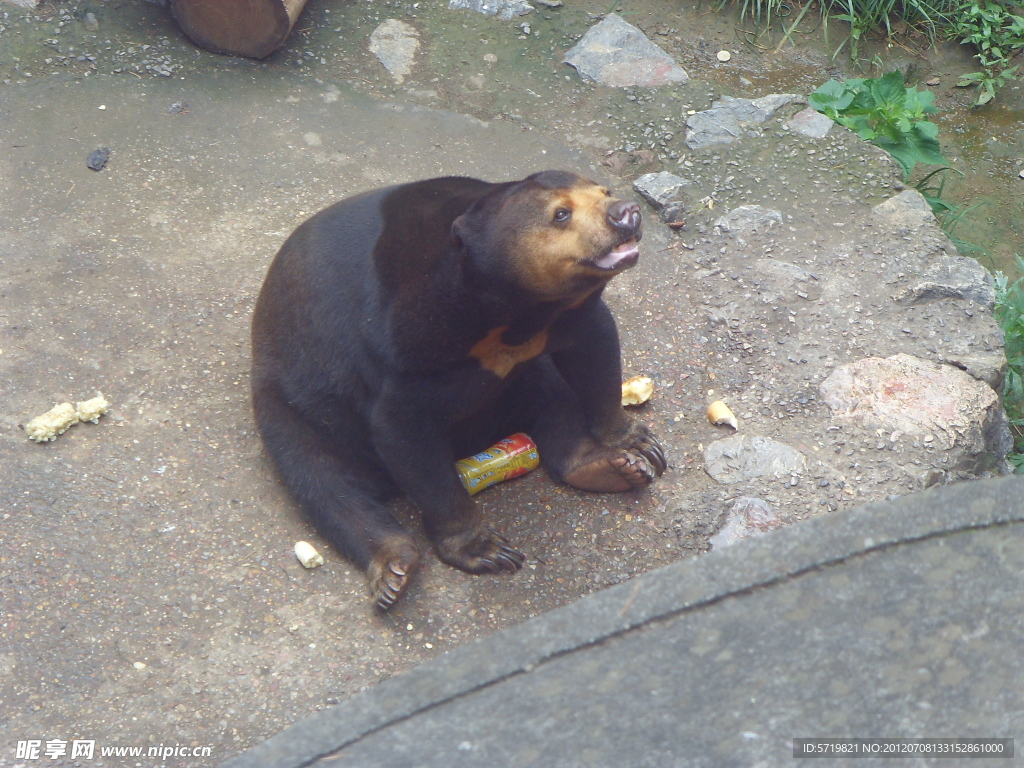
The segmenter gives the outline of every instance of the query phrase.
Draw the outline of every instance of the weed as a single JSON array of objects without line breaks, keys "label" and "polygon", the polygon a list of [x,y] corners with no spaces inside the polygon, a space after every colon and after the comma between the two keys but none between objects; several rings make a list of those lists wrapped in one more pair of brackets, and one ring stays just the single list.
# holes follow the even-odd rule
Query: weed
[{"label": "weed", "polygon": [[[1005,352],[1008,364],[1003,391],[1003,401],[1014,439],[1014,448],[1008,458],[1018,474],[1024,474],[1024,277],[1017,279],[1012,285],[1003,273],[997,272],[994,279],[996,292],[995,317],[1005,333]],[[1017,268],[1024,274],[1024,258],[1017,256]]]},{"label": "weed", "polygon": [[887,151],[899,163],[907,179],[917,163],[948,165],[948,161],[942,156],[937,139],[938,127],[927,120],[925,116],[936,112],[933,93],[906,86],[900,72],[892,72],[880,78],[857,78],[844,81],[829,80],[810,95],[809,101],[812,107],[852,130],[864,139]]},{"label": "weed", "polygon": [[[956,234],[956,229],[966,215],[986,204],[984,202],[971,205],[950,203],[943,197],[948,171],[963,177],[963,173],[956,169],[946,166],[929,172],[914,185],[928,203],[940,226],[960,253],[966,256],[979,257],[990,257],[989,251],[981,245],[959,238]],[[936,177],[940,178],[937,184],[932,179]]]},{"label": "weed", "polygon": [[996,91],[1008,81],[1015,79],[1019,65],[1009,66],[1010,59],[1024,48],[1024,17],[1010,13],[1002,3],[991,0],[967,0],[958,8],[952,28],[963,44],[972,43],[977,49],[976,57],[982,65],[982,71],[963,75],[957,82],[958,87],[980,86],[975,106],[983,105],[994,98]]}]

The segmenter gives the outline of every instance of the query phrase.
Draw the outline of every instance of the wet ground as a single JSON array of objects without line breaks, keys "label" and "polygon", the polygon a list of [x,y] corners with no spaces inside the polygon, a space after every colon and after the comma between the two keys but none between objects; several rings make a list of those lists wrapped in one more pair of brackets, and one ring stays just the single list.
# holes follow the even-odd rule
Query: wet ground
[{"label": "wet ground", "polygon": [[[826,431],[814,384],[841,355],[817,357],[805,373],[779,375],[783,359],[802,360],[797,347],[770,346],[774,331],[796,322],[782,312],[741,333],[710,314],[751,289],[732,275],[743,244],[713,242],[701,235],[719,211],[748,201],[775,205],[789,217],[775,251],[789,260],[836,257],[848,233],[822,224],[853,221],[896,188],[891,166],[883,156],[840,136],[822,152],[782,131],[768,132],[763,142],[695,157],[682,148],[684,112],[704,108],[731,82],[737,96],[785,89],[770,78],[787,69],[786,90],[810,90],[831,66],[817,54],[790,51],[775,71],[737,43],[731,26],[711,14],[703,38],[694,38],[650,7],[626,16],[677,56],[694,80],[651,92],[593,87],[560,64],[561,54],[606,7],[586,3],[541,11],[527,37],[516,24],[434,6],[310,3],[287,47],[263,63],[196,52],[161,8],[143,3],[71,2],[41,5],[35,12],[0,5],[0,111],[0,445],[5,481],[0,488],[0,765],[19,765],[14,746],[23,739],[97,739],[99,746],[212,746],[213,758],[128,761],[115,758],[84,764],[214,765],[305,715],[448,649],[704,548],[735,492],[717,485],[700,470],[699,446],[722,435],[702,418],[710,390],[752,400],[742,417],[816,452],[865,451],[866,443]],[[295,225],[340,196],[378,185],[453,172],[506,180],[545,167],[567,167],[608,179],[628,195],[628,180],[647,170],[684,167],[720,206],[695,215],[679,238],[648,217],[643,265],[617,280],[609,294],[623,328],[625,369],[655,375],[659,395],[640,412],[673,450],[673,470],[648,493],[591,496],[556,486],[539,472],[479,496],[488,518],[531,557],[516,578],[471,578],[428,558],[407,598],[386,616],[370,607],[362,578],[309,529],[275,478],[255,435],[248,398],[248,321],[266,265]],[[818,463],[807,486],[761,489],[790,522],[920,486],[915,479],[858,464]],[[371,29],[393,15],[418,25],[424,48],[413,76],[397,86],[365,47]],[[18,426],[56,403],[88,399],[100,390],[114,405],[98,425],[78,425],[51,444],[33,445]],[[317,543],[328,564],[305,572],[291,553],[299,538]],[[860,342],[807,316],[807,334],[842,337],[846,356]],[[99,146],[112,150],[104,171],[89,171],[84,161]],[[736,45],[731,69],[714,59],[725,45]],[[874,262],[906,253],[872,247]],[[847,301],[841,284],[827,298]]]},{"label": "wet ground", "polygon": [[[580,2],[553,8],[538,4],[539,12],[528,18],[529,34],[523,34],[522,19],[509,22],[465,12],[454,22],[444,3],[365,0],[346,3],[309,2],[286,46],[261,63],[227,58],[196,50],[183,36],[163,7],[142,1],[44,2],[33,12],[3,5],[6,18],[0,18],[0,83],[15,84],[68,74],[81,78],[109,74],[121,79],[189,79],[217,71],[312,79],[347,85],[359,92],[468,113],[484,119],[503,119],[539,128],[569,144],[595,149],[655,146],[669,157],[683,140],[682,112],[705,108],[720,94],[754,97],[773,92],[809,93],[829,77],[875,76],[898,66],[913,84],[939,78],[934,90],[944,153],[964,176],[949,173],[943,197],[964,212],[954,232],[988,267],[1016,275],[1014,256],[1024,250],[1024,132],[1024,86],[1009,82],[990,105],[973,110],[974,90],[954,87],[959,75],[979,69],[969,47],[948,42],[931,46],[927,37],[910,29],[890,42],[868,39],[862,42],[856,64],[845,47],[838,56],[830,55],[847,34],[842,22],[832,22],[826,34],[812,12],[785,45],[777,25],[769,30],[709,4],[685,5],[657,0],[624,3]],[[590,25],[612,9],[637,26],[698,77],[690,86],[663,90],[646,105],[624,93],[584,85],[560,59]],[[365,44],[373,28],[389,17],[414,23],[423,45],[411,78],[396,85]],[[648,128],[665,126],[674,136],[666,142],[652,141]],[[724,48],[734,53],[729,63],[718,62],[715,53]],[[933,169],[921,167],[914,179]]]}]

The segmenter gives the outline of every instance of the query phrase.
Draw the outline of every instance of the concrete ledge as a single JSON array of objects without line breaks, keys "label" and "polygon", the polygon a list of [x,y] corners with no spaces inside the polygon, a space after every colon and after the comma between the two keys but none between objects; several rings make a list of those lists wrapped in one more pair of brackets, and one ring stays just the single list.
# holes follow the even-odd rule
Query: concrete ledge
[{"label": "concrete ledge", "polygon": [[[550,662],[616,638],[644,625],[656,631],[668,620],[682,617],[699,623],[707,610],[735,595],[754,606],[772,601],[774,589],[799,580],[802,574],[844,564],[873,552],[890,561],[908,557],[914,543],[939,540],[961,532],[985,531],[1008,524],[1007,537],[1023,552],[1024,526],[1012,525],[1024,521],[1024,478],[1011,477],[959,484],[806,522],[651,572],[510,629],[459,648],[335,707],[308,718],[227,763],[224,768],[298,768],[353,745],[375,733],[426,713],[439,718],[445,705],[513,680],[543,677]],[[980,565],[967,575],[979,584],[990,578],[1005,579]],[[865,736],[874,734],[795,733],[790,736],[825,735]],[[931,736],[964,735],[939,733],[885,735]],[[435,765],[424,753],[416,765]],[[340,756],[328,765],[349,764]],[[771,650],[759,664],[771,664]],[[629,710],[618,713],[623,720],[631,717]],[[593,765],[612,764],[595,757]],[[1013,736],[1005,733],[984,733],[988,736]],[[809,619],[807,629],[817,625]]]}]

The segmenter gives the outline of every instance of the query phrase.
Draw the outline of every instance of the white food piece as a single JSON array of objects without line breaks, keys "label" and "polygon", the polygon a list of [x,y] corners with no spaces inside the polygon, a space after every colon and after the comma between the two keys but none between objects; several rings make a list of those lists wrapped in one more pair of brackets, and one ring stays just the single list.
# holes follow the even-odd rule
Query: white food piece
[{"label": "white food piece", "polygon": [[88,421],[95,424],[98,423],[100,416],[104,415],[109,407],[109,402],[99,393],[97,397],[91,399],[83,402],[78,402],[76,410],[78,419],[82,422]]},{"label": "white food piece", "polygon": [[324,559],[312,545],[305,541],[300,541],[295,544],[294,550],[296,557],[305,568],[310,569],[320,566],[324,564]]},{"label": "white food piece", "polygon": [[28,437],[38,443],[53,440],[80,420],[72,403],[64,403],[56,406],[49,411],[31,420],[25,427]]},{"label": "white food piece", "polygon": [[713,424],[718,425],[726,425],[730,426],[734,429],[738,429],[738,423],[736,417],[726,404],[722,400],[714,401],[708,408],[707,415],[708,420]]},{"label": "white food piece", "polygon": [[639,405],[644,403],[650,399],[654,391],[652,379],[646,376],[635,376],[622,383],[622,405]]}]

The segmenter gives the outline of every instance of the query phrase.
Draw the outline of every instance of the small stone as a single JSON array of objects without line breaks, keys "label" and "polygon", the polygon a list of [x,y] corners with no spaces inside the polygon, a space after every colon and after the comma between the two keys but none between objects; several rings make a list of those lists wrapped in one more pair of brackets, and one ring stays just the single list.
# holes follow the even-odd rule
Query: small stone
[{"label": "small stone", "polygon": [[497,16],[501,19],[507,21],[517,16],[522,16],[530,13],[536,9],[524,0],[450,0],[448,6],[449,10],[471,10],[489,16]]},{"label": "small stone", "polygon": [[731,52],[727,50],[720,50],[716,55],[717,59],[721,62],[727,62],[731,60],[732,56]]},{"label": "small stone", "polygon": [[710,476],[718,482],[724,484],[746,482],[759,477],[777,477],[801,472],[806,464],[806,457],[793,447],[766,437],[758,436],[736,435],[712,443],[704,449],[705,467]]},{"label": "small stone", "polygon": [[719,228],[723,232],[734,232],[768,230],[777,224],[781,225],[783,221],[781,212],[773,209],[768,209],[758,205],[749,205],[738,207],[716,220],[714,226]]},{"label": "small stone", "polygon": [[145,663],[141,662],[135,662],[133,665],[135,669],[140,670],[144,669],[148,666]]},{"label": "small stone", "polygon": [[915,228],[928,223],[935,223],[935,217],[929,204],[920,192],[915,189],[909,189],[873,207],[872,214],[876,217],[885,221],[895,227],[904,228]]},{"label": "small stone", "polygon": [[658,212],[663,221],[670,222],[675,220],[679,214],[687,209],[687,200],[684,190],[691,186],[689,181],[667,172],[659,172],[638,177],[633,184],[634,189]]},{"label": "small stone", "polygon": [[491,64],[495,63],[499,60],[496,55],[492,53],[488,53],[483,56],[484,61]]},{"label": "small stone", "polygon": [[936,86],[940,85],[941,81],[939,77],[933,77],[925,81],[925,85],[930,86]]},{"label": "small stone", "polygon": [[727,516],[725,525],[709,541],[713,549],[719,549],[739,541],[761,535],[784,525],[777,512],[763,499],[751,497],[741,497],[734,502]]},{"label": "small stone", "polygon": [[105,166],[108,161],[112,151],[106,147],[102,147],[93,151],[87,158],[87,166],[91,169],[98,172]]},{"label": "small stone", "polygon": [[902,305],[916,305],[948,298],[958,298],[991,307],[995,304],[995,290],[992,276],[985,267],[972,258],[943,256],[924,270],[919,280],[898,292],[894,297]]},{"label": "small stone", "polygon": [[820,139],[829,133],[834,123],[828,116],[809,107],[796,114],[796,115],[788,121],[788,127],[793,131],[814,139]]}]

